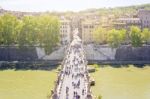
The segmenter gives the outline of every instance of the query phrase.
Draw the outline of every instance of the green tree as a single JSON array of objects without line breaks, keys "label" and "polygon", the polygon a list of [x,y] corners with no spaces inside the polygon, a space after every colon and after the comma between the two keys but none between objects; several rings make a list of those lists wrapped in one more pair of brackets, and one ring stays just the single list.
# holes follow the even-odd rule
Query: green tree
[{"label": "green tree", "polygon": [[0,17],[0,44],[3,44],[3,36],[2,33],[3,35],[2,23],[2,17]]},{"label": "green tree", "polygon": [[122,30],[111,29],[113,30],[108,31],[108,34],[107,39],[108,43],[112,48],[116,48],[121,45],[124,41],[126,36],[126,30],[122,29]]},{"label": "green tree", "polygon": [[99,94],[98,99],[102,99],[102,96],[100,95]]},{"label": "green tree", "polygon": [[58,44],[59,40],[59,24],[60,24],[58,19],[57,18],[57,17],[46,15],[41,16],[39,18],[39,22],[38,27],[40,28],[39,33],[40,37],[39,35],[39,41],[42,46],[44,46],[46,53],[50,53],[52,51],[53,47],[54,47]]},{"label": "green tree", "polygon": [[38,29],[37,25],[37,21],[35,17],[31,16],[26,16],[24,17],[23,17],[22,21],[22,25],[21,27],[20,25],[21,29],[19,36],[19,46],[30,45],[32,46],[33,45],[37,44],[37,39],[38,31],[37,27]]},{"label": "green tree", "polygon": [[129,36],[130,34],[131,43],[133,47],[137,47],[142,46],[142,42],[141,31],[137,26],[131,26],[130,28],[130,32]]},{"label": "green tree", "polygon": [[48,53],[52,51],[54,46],[55,48],[59,42],[59,22],[58,18],[53,16],[47,15],[37,16],[39,17],[33,16],[24,16],[23,18],[19,19],[18,19],[14,16],[10,14],[5,14],[2,16],[0,16],[0,44],[8,45],[13,44],[19,44],[19,46],[20,48],[25,46],[27,45],[31,46],[36,45],[40,45],[45,48],[46,52]]},{"label": "green tree", "polygon": [[18,34],[17,29],[19,28],[17,28],[19,24],[19,20],[14,16],[10,14],[6,13],[8,14],[4,14],[4,15],[0,17],[0,39],[1,37],[0,43],[3,44],[8,45],[12,44],[16,44],[17,40],[17,32]]},{"label": "green tree", "polygon": [[106,29],[102,28],[103,27],[99,27],[93,31],[93,38],[95,43],[100,44],[106,43],[107,38],[107,34]]},{"label": "green tree", "polygon": [[150,32],[148,28],[144,28],[141,35],[142,36],[142,40],[147,44],[149,41],[150,43]]}]

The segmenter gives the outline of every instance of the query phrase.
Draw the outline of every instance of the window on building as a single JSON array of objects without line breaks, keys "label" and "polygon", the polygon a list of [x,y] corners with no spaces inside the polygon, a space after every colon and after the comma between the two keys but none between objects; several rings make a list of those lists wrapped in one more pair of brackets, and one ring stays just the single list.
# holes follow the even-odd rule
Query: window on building
[{"label": "window on building", "polygon": [[90,28],[94,28],[94,26],[90,26]]},{"label": "window on building", "polygon": [[84,28],[88,28],[88,26],[84,26]]}]

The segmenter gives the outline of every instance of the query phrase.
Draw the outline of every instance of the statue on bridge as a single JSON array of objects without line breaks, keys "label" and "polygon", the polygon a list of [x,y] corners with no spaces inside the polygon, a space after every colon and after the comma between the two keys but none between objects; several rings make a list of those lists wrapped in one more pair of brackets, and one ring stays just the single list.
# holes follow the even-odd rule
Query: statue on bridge
[{"label": "statue on bridge", "polygon": [[57,83],[55,87],[55,91],[53,92],[52,99],[86,99],[92,99],[92,96],[90,91],[89,80],[87,66],[86,59],[84,53],[84,51],[81,39],[80,38],[78,35],[79,32],[78,29],[77,27],[74,31],[73,40],[70,44],[67,49],[67,52],[63,61],[62,67],[58,77],[59,83]]}]

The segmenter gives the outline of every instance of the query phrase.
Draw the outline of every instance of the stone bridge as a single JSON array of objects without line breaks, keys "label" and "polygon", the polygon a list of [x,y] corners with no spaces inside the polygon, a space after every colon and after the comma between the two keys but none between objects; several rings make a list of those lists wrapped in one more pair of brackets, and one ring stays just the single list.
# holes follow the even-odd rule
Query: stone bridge
[{"label": "stone bridge", "polygon": [[65,57],[61,65],[61,70],[59,74],[58,73],[58,78],[55,84],[55,87],[53,91],[52,92],[52,99],[92,99],[92,95],[91,93],[89,81],[90,77],[88,73],[87,66],[87,62],[81,39],[77,36],[79,31],[75,30],[73,40],[67,48],[66,52],[65,53]]}]

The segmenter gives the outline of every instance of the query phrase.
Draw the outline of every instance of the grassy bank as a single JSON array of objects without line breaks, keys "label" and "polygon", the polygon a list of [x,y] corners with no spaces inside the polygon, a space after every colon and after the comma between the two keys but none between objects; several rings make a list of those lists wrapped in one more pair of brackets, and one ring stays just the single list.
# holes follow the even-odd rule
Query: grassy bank
[{"label": "grassy bank", "polygon": [[97,68],[97,70],[95,73],[91,73],[91,76],[95,79],[96,83],[96,86],[92,87],[92,91],[95,96],[101,95],[102,97],[102,99],[150,99],[150,67],[139,68],[131,66],[130,67],[114,68],[111,67]]},{"label": "grassy bank", "polygon": [[3,70],[5,71],[0,71],[0,99],[47,99],[47,97],[50,93],[51,87],[52,89],[54,85],[54,81],[56,78],[56,74],[55,70],[51,71],[21,71],[7,70]]},{"label": "grassy bank", "polygon": [[[91,73],[91,76],[95,79],[96,83],[96,86],[92,87],[92,93],[96,96],[101,95],[103,99],[150,99],[150,93],[149,95],[150,89],[150,67],[139,68],[131,66],[131,67],[114,68],[112,67],[105,67],[95,68],[98,70],[94,73]],[[54,69],[50,71],[43,71],[37,70],[39,71],[31,70],[24,71],[18,70],[20,71],[8,70],[0,71],[0,99],[47,99],[47,97],[50,93],[51,87],[52,89],[54,85],[54,81],[56,78],[56,69]]]}]

